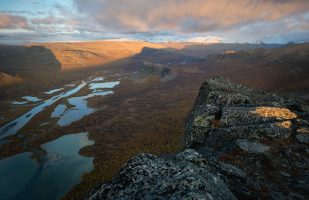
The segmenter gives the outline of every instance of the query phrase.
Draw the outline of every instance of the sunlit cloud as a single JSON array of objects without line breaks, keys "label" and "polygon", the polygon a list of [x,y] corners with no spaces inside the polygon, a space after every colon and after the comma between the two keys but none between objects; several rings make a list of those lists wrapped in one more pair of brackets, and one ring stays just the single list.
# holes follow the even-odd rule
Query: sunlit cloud
[{"label": "sunlit cloud", "polygon": [[[171,41],[190,41],[207,43],[212,42],[253,42],[260,41],[285,43],[291,40],[297,42],[309,41],[309,0],[264,0],[218,0],[214,1],[206,0],[86,0],[56,0],[36,1],[12,0],[1,0],[0,4],[1,8],[0,15],[0,36],[11,30],[17,35],[16,30],[22,30],[23,36],[25,30],[31,30],[28,34],[34,34],[40,40],[62,39],[79,40],[114,39],[124,38],[132,40],[145,40],[153,42]],[[29,36],[24,40],[28,43]],[[17,37],[22,40],[21,36]]]},{"label": "sunlit cloud", "polygon": [[107,0],[91,0],[87,1],[79,0],[74,0],[80,12],[85,13],[103,27],[116,31],[160,31],[173,30],[179,32],[206,32],[239,25],[240,24],[251,23],[257,21],[275,21],[290,16],[308,11],[309,7],[309,1],[305,0],[286,1],[272,0],[267,1],[245,0],[236,0],[238,1],[224,0],[209,1],[203,0],[192,0],[188,1],[182,0],[115,0],[111,1]]},{"label": "sunlit cloud", "polygon": [[13,15],[5,13],[0,13],[0,29],[29,29],[29,25],[27,19],[24,17],[16,15]]},{"label": "sunlit cloud", "polygon": [[188,42],[203,43],[208,44],[221,43],[222,41],[222,39],[218,37],[195,37],[191,38],[187,40]]}]

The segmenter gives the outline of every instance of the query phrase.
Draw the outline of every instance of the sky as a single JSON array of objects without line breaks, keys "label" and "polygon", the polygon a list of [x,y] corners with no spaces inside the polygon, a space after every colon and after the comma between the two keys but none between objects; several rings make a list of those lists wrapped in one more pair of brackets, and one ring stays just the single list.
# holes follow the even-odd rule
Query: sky
[{"label": "sky", "polygon": [[270,43],[309,42],[309,0],[0,0],[0,43],[7,43],[11,44],[35,42],[66,41],[84,41],[109,39],[116,40],[141,40],[153,42],[184,41],[213,43],[220,42],[257,43],[261,42]]}]

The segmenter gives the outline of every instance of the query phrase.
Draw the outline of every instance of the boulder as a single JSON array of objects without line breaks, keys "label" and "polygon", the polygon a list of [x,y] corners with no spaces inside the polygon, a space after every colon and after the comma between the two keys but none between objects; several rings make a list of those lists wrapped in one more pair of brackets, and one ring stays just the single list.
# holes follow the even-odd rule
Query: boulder
[{"label": "boulder", "polygon": [[288,138],[292,132],[292,120],[297,119],[297,114],[292,111],[288,108],[293,103],[273,94],[261,91],[256,91],[238,84],[237,85],[219,77],[206,81],[202,86],[193,109],[190,114],[187,120],[185,133],[186,139],[186,146],[189,147],[195,144],[200,144],[204,142],[207,135],[214,128],[212,123],[214,119],[214,117],[220,106],[223,107],[223,111],[219,127],[235,134],[241,135],[246,134],[246,137],[266,137],[276,139]]},{"label": "boulder", "polygon": [[255,153],[260,154],[258,153],[263,153],[267,152],[270,148],[267,146],[260,143],[254,142],[250,142],[249,140],[245,139],[238,139],[236,142],[237,145],[243,150],[249,153]]},{"label": "boulder", "polygon": [[104,200],[113,199],[185,199],[191,200],[192,199],[210,200],[214,199],[231,200],[236,199],[232,193],[220,178],[213,174],[205,168],[195,164],[193,162],[203,157],[193,150],[187,150],[177,155],[176,159],[170,161],[162,159],[150,154],[140,154],[130,160],[121,170],[117,176],[115,176],[111,182],[102,185],[89,199],[94,200],[100,199]]},{"label": "boulder", "polygon": [[304,143],[309,144],[309,135],[301,134],[297,134],[296,137],[296,139],[300,142]]}]

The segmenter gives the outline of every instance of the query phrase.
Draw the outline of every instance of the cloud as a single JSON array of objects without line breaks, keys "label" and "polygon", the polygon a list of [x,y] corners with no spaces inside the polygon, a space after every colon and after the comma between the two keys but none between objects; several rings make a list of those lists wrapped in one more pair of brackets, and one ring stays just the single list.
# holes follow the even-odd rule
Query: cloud
[{"label": "cloud", "polygon": [[48,17],[39,18],[35,18],[31,20],[32,24],[43,24],[47,25],[52,24],[56,24],[61,22],[61,19],[57,18],[53,16],[46,16]]},{"label": "cloud", "polygon": [[205,32],[229,28],[259,21],[271,22],[280,20],[293,15],[303,13],[309,10],[309,0],[296,0],[292,1],[284,0],[269,0],[265,1],[259,0],[218,0],[214,1],[204,0],[155,0],[157,1],[149,0],[90,0],[86,1],[82,0],[74,0],[79,11],[88,16],[90,20],[94,20],[106,30],[119,31],[160,31],[171,30],[179,32]]},{"label": "cloud", "polygon": [[[31,9],[25,5],[25,10],[16,10],[9,8],[0,11],[0,34],[15,33],[12,37],[4,36],[8,40],[20,34],[19,41],[24,37],[26,41],[30,40],[56,39],[60,38],[73,40],[112,39],[124,38],[135,40],[145,40],[153,42],[172,41],[186,41],[190,40],[200,42],[254,42],[260,40],[268,42],[284,42],[288,40],[299,41],[309,41],[309,0],[192,0],[77,0],[63,1],[59,0],[42,2],[37,0],[30,2],[23,0],[27,4],[31,4]],[[35,36],[30,37],[31,33]]]},{"label": "cloud", "polygon": [[13,15],[5,13],[0,13],[0,29],[28,29],[30,28],[28,22],[28,21],[25,17],[16,15]]},{"label": "cloud", "polygon": [[222,39],[218,37],[194,37],[187,40],[189,42],[201,43],[208,44],[221,43],[222,41]]},{"label": "cloud", "polygon": [[16,14],[23,14],[34,15],[34,13],[30,11],[26,10],[2,10],[0,11],[1,13]]}]

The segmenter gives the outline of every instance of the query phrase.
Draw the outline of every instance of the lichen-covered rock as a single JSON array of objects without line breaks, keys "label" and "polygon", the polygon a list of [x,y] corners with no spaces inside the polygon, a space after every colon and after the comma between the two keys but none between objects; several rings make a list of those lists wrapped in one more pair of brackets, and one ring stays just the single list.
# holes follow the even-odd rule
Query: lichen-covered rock
[{"label": "lichen-covered rock", "polygon": [[297,136],[296,134],[296,139],[299,141],[303,143],[309,144],[309,135],[303,134],[298,134]]},{"label": "lichen-covered rock", "polygon": [[220,170],[221,170],[227,173],[241,178],[245,178],[246,177],[246,173],[241,169],[233,165],[222,162],[219,162]]},{"label": "lichen-covered rock", "polygon": [[[187,148],[194,148],[206,158],[211,161],[207,165],[210,171],[220,176],[227,184],[236,197],[240,199],[309,199],[307,184],[302,180],[309,180],[308,168],[309,164],[308,159],[309,125],[308,121],[309,117],[309,113],[307,108],[297,101],[293,99],[287,99],[268,92],[254,90],[228,81],[219,77],[208,80],[202,85],[192,111],[186,121],[185,140],[185,144]],[[218,114],[220,110],[222,114]]]},{"label": "lichen-covered rock", "polygon": [[247,88],[238,84],[234,84],[221,78],[214,78],[205,82],[201,88],[192,112],[190,114],[186,123],[186,146],[189,147],[195,144],[200,144],[204,142],[207,135],[213,128],[213,122],[215,115],[218,111],[220,106],[223,107],[222,112],[222,116],[220,120],[220,128],[231,129],[227,131],[235,132],[239,134],[244,133],[251,137],[250,135],[261,137],[267,137],[275,139],[280,139],[289,137],[292,132],[292,120],[297,119],[297,114],[289,109],[293,103],[273,94]]},{"label": "lichen-covered rock", "polygon": [[307,127],[305,128],[301,128],[297,130],[297,133],[302,134],[308,134],[309,136],[309,128]]},{"label": "lichen-covered rock", "polygon": [[127,163],[116,177],[114,177],[112,181],[101,186],[101,188],[92,195],[89,199],[93,200],[98,199],[106,200],[111,199],[184,199],[192,200],[193,199],[207,199],[211,200],[215,199],[230,200],[236,199],[222,180],[210,172],[205,168],[194,164],[194,161],[203,157],[193,150],[187,150],[177,155],[177,159],[170,161],[161,159],[155,156],[148,154],[140,154],[133,158]]},{"label": "lichen-covered rock", "polygon": [[250,142],[249,140],[245,139],[238,139],[236,142],[237,145],[243,150],[249,153],[255,153],[260,154],[258,153],[263,153],[267,152],[270,148],[267,146],[263,144],[255,142]]}]

